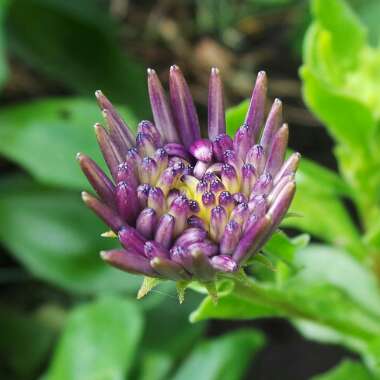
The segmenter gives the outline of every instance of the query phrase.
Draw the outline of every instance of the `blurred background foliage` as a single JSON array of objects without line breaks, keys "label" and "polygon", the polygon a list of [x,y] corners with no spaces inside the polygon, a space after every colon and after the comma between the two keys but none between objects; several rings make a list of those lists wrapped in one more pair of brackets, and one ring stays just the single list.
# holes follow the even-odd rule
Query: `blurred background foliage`
[{"label": "blurred background foliage", "polygon": [[[118,379],[159,380],[216,379],[308,379],[341,364],[315,380],[370,379],[376,377],[357,361],[360,354],[371,368],[379,368],[380,340],[369,341],[368,336],[379,335],[379,296],[376,281],[363,264],[373,258],[370,263],[380,274],[379,173],[379,70],[380,2],[376,0],[352,0],[348,2],[361,20],[361,24],[334,1],[314,1],[313,13],[307,0],[164,0],[156,1],[98,0],[0,0],[0,165],[2,173],[0,187],[0,378],[16,380],[41,379],[109,380]],[[165,83],[169,65],[179,64],[188,78],[204,125],[206,120],[207,84],[210,66],[217,65],[224,76],[226,104],[237,105],[250,94],[257,70],[265,69],[270,76],[270,98],[281,97],[285,104],[285,118],[291,126],[290,146],[323,166],[304,159],[298,180],[300,188],[293,208],[305,217],[289,219],[286,226],[311,233],[313,241],[330,245],[304,247],[308,237],[302,236],[289,241],[279,233],[266,248],[266,259],[257,262],[256,277],[271,281],[273,288],[262,288],[264,296],[306,309],[312,316],[325,315],[327,322],[346,321],[344,334],[330,331],[301,319],[291,321],[307,338],[342,345],[347,349],[308,342],[289,324],[276,318],[248,322],[206,321],[209,317],[243,319],[284,316],[293,319],[284,310],[236,302],[231,295],[221,299],[218,310],[206,298],[190,318],[201,321],[191,325],[187,318],[204,297],[189,290],[185,303],[179,307],[174,287],[167,283],[140,302],[134,299],[141,280],[104,265],[97,254],[110,243],[99,236],[104,226],[80,203],[79,191],[88,187],[74,160],[79,150],[102,162],[91,126],[102,118],[92,94],[100,88],[117,106],[132,129],[141,118],[151,118],[147,100],[145,69],[154,66]],[[238,128],[247,103],[243,103],[227,112],[229,129]],[[306,102],[318,119],[307,109],[303,101],[298,71],[303,62],[301,74]],[[290,284],[286,282],[293,267],[304,268]],[[267,268],[275,264],[276,272]]]}]

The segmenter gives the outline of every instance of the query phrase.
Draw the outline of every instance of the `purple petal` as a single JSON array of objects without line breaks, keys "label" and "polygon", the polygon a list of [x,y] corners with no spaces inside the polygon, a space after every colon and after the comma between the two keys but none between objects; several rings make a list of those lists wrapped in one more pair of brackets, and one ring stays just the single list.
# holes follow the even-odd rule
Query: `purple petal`
[{"label": "purple petal", "polygon": [[115,186],[111,181],[95,162],[91,159],[85,155],[78,153],[77,155],[77,159],[79,163],[82,170],[93,187],[101,199],[108,205],[112,207],[116,206],[114,198],[115,194]]},{"label": "purple petal", "polygon": [[200,138],[200,131],[199,122],[194,103],[190,91],[181,71],[177,66],[173,65],[170,69],[169,83],[170,87],[170,97],[173,114],[183,145],[187,148],[196,140]]},{"label": "purple petal", "polygon": [[156,213],[152,208],[145,208],[139,215],[136,222],[136,228],[145,238],[149,239],[153,238],[154,234],[157,224],[158,221]]},{"label": "purple petal", "polygon": [[174,246],[183,246],[185,247],[196,242],[198,242],[202,241],[207,238],[207,233],[205,230],[198,228],[193,227],[186,230],[185,230],[175,242]]},{"label": "purple petal", "polygon": [[291,155],[285,162],[282,166],[278,173],[277,173],[275,178],[274,181],[275,184],[279,182],[281,178],[291,174],[294,174],[297,170],[301,156],[300,154],[296,152]]},{"label": "purple petal", "polygon": [[277,227],[286,213],[294,196],[296,188],[295,182],[293,181],[287,184],[286,184],[279,194],[275,199],[269,209],[267,215],[271,217],[273,221],[273,225]]},{"label": "purple petal", "polygon": [[140,156],[153,156],[157,147],[154,143],[150,135],[146,134],[142,132],[139,132],[136,137],[136,146]]},{"label": "purple petal", "polygon": [[238,267],[237,263],[229,256],[225,255],[219,255],[212,257],[211,262],[212,265],[216,270],[226,272],[233,272],[237,271]]},{"label": "purple petal", "polygon": [[82,198],[85,204],[97,214],[115,233],[122,227],[124,223],[121,218],[117,214],[117,213],[105,204],[98,199],[92,196],[86,192],[82,192]]},{"label": "purple petal", "polygon": [[264,71],[260,71],[257,76],[255,86],[251,98],[250,103],[244,124],[247,124],[252,131],[253,141],[256,142],[259,135],[264,116],[267,88],[267,79],[266,75]]},{"label": "purple petal", "polygon": [[218,253],[218,245],[208,240],[203,240],[205,241],[195,242],[186,246],[191,255],[192,252],[199,251],[203,252],[206,256],[210,257]]},{"label": "purple petal", "polygon": [[118,235],[120,243],[122,244],[125,249],[134,251],[135,252],[141,255],[145,255],[144,250],[144,245],[146,241],[146,239],[135,229],[131,227],[124,227],[119,231]]},{"label": "purple petal", "polygon": [[250,214],[250,211],[247,203],[241,203],[235,207],[232,212],[230,216],[230,221],[234,221],[240,225],[242,228],[243,226],[247,220]]},{"label": "purple petal", "polygon": [[102,251],[100,254],[102,259],[111,265],[115,267],[133,274],[140,274],[151,277],[159,277],[159,275],[151,268],[149,260],[148,260],[140,255],[134,254],[125,250],[119,249],[107,251]]},{"label": "purple petal", "polygon": [[247,152],[248,152],[252,145],[252,140],[249,127],[246,125],[244,125],[239,128],[234,137],[233,144],[233,148],[237,155],[241,160],[244,160],[246,156]]},{"label": "purple petal", "polygon": [[209,163],[202,161],[197,161],[197,162],[194,167],[193,174],[196,178],[200,179],[203,177],[210,165]]},{"label": "purple petal", "polygon": [[233,141],[229,135],[225,134],[219,134],[213,141],[213,152],[216,158],[219,162],[224,161],[224,152],[227,150],[232,150],[233,148]]},{"label": "purple petal", "polygon": [[234,251],[239,241],[241,233],[241,227],[239,224],[232,220],[232,221],[228,222],[225,228],[224,233],[222,236],[220,244],[220,251],[222,255],[231,255]]},{"label": "purple petal", "polygon": [[151,185],[154,185],[158,177],[159,173],[157,165],[154,159],[145,156],[141,163],[139,169],[139,173],[140,181],[143,183],[147,183]]},{"label": "purple petal", "polygon": [[253,165],[257,176],[261,174],[262,174],[263,171],[265,166],[265,156],[263,147],[260,145],[255,145],[247,152],[246,159],[246,163]]},{"label": "purple petal", "polygon": [[273,138],[271,146],[269,150],[268,158],[266,164],[265,171],[269,172],[273,176],[275,176],[281,167],[283,163],[286,151],[288,140],[289,132],[288,127],[285,123],[277,132]]},{"label": "purple petal", "polygon": [[177,197],[171,204],[169,211],[169,212],[175,219],[174,236],[178,236],[179,234],[183,232],[187,225],[187,218],[189,214],[190,210],[188,200],[185,196],[181,195],[182,196]]},{"label": "purple petal", "polygon": [[173,239],[174,229],[175,220],[173,216],[169,214],[164,214],[159,221],[155,235],[154,241],[155,240],[156,241],[166,248],[170,248]]},{"label": "purple petal", "polygon": [[169,258],[169,251],[160,244],[158,242],[152,241],[147,241],[144,246],[144,250],[146,258],[152,259],[155,257],[160,257]]},{"label": "purple petal", "polygon": [[261,175],[256,182],[253,187],[252,193],[250,197],[250,198],[256,195],[268,194],[271,190],[273,186],[273,181],[272,176],[268,173]]},{"label": "purple petal", "polygon": [[139,204],[136,193],[136,190],[129,185],[128,183],[124,182],[119,182],[116,188],[116,204],[118,212],[122,219],[126,221],[127,223],[132,225],[135,221],[139,211]]},{"label": "purple petal", "polygon": [[279,99],[275,99],[269,114],[261,137],[260,144],[263,148],[266,153],[270,147],[273,137],[277,131],[280,127],[282,122],[282,103]]},{"label": "purple petal", "polygon": [[206,226],[204,221],[202,219],[195,215],[193,215],[189,217],[187,221],[188,226],[191,227],[198,228],[206,230]]},{"label": "purple petal", "polygon": [[154,187],[152,188],[151,188],[148,195],[148,199],[147,203],[148,207],[154,209],[157,215],[160,216],[164,213],[166,209],[166,205],[165,198],[163,191],[158,187]]},{"label": "purple petal", "polygon": [[169,143],[164,146],[164,148],[169,156],[174,156],[182,158],[187,161],[191,160],[190,159],[190,157],[187,151],[183,145],[178,143]]},{"label": "purple petal", "polygon": [[218,68],[212,68],[209,81],[208,106],[208,138],[213,140],[215,138],[220,134],[226,132],[225,113],[224,106],[223,91],[223,87]]},{"label": "purple petal", "polygon": [[149,193],[151,189],[151,186],[148,184],[142,184],[138,186],[136,190],[137,194],[137,198],[141,209],[145,208],[147,205]]},{"label": "purple petal", "polygon": [[247,163],[243,165],[242,170],[242,191],[245,196],[249,197],[253,188],[254,184],[256,180],[255,170],[253,166],[254,165],[248,164]]},{"label": "purple petal", "polygon": [[125,162],[125,163],[120,164],[117,169],[117,183],[124,182],[128,183],[132,188],[136,189],[138,185],[138,180],[136,177],[134,169],[131,165]]},{"label": "purple petal", "polygon": [[160,133],[163,137],[165,142],[174,143],[178,143],[180,140],[177,130],[175,126],[173,116],[166,96],[160,81],[155,71],[151,69],[148,69],[148,88],[152,112],[155,124]]},{"label": "purple petal", "polygon": [[230,193],[234,193],[238,192],[240,187],[236,171],[233,166],[232,166],[228,164],[224,164],[222,167],[221,175],[221,179],[225,187]]},{"label": "purple petal", "polygon": [[184,280],[188,280],[192,277],[185,271],[183,267],[175,262],[165,258],[161,257],[155,257],[150,262],[152,267],[156,272],[165,277],[175,281]]},{"label": "purple petal", "polygon": [[228,216],[226,211],[221,205],[215,207],[211,210],[210,225],[210,235],[213,240],[218,242],[221,238],[228,220]]}]

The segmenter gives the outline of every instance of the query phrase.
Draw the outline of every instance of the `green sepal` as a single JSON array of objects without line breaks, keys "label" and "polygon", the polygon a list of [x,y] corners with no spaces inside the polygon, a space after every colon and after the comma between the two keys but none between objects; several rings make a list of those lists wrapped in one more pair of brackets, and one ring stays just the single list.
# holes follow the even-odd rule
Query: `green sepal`
[{"label": "green sepal", "polygon": [[147,277],[149,276],[144,276],[144,278],[141,286],[137,294],[137,299],[141,299],[145,296],[155,287],[161,282],[161,280],[157,278]]},{"label": "green sepal", "polygon": [[191,281],[178,281],[176,282],[176,286],[179,302],[181,305],[184,301],[185,297],[185,291]]}]

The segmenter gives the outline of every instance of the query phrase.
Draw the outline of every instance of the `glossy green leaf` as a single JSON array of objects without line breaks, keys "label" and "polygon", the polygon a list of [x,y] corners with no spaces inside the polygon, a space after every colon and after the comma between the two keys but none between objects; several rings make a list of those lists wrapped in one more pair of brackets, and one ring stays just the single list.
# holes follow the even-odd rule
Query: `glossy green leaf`
[{"label": "glossy green leaf", "polygon": [[136,303],[122,298],[111,297],[101,299],[89,304],[77,307],[69,317],[63,333],[60,339],[47,374],[47,380],[118,380],[126,378],[134,360],[142,332],[143,320]]},{"label": "glossy green leaf", "polygon": [[[0,109],[0,154],[19,164],[32,174],[38,181],[51,185],[76,189],[87,189],[89,186],[75,159],[76,153],[80,151],[90,156],[104,168],[105,168],[92,126],[96,121],[102,121],[102,116],[97,106],[95,98],[91,101],[77,98],[63,98],[36,101],[25,104]],[[118,106],[130,127],[136,127],[136,121],[133,114]]]},{"label": "glossy green leaf", "polygon": [[99,3],[91,0],[79,1],[51,0],[12,0],[7,21],[10,48],[18,57],[37,70],[43,71],[47,76],[82,95],[90,96],[98,89],[102,89],[113,100],[120,103],[125,102],[138,114],[147,116],[147,98],[145,86],[145,73],[143,68],[123,53],[118,44],[118,29],[104,7],[99,7]]},{"label": "glossy green leaf", "polygon": [[173,364],[173,358],[169,355],[165,353],[157,351],[147,352],[142,358],[142,361],[140,373],[139,380],[164,380],[168,378],[168,374]]},{"label": "glossy green leaf", "polygon": [[38,278],[45,280],[71,291],[83,293],[92,293],[102,291],[128,290],[136,292],[141,280],[136,276],[129,275],[108,266],[99,257],[99,250],[110,248],[114,243],[99,236],[106,228],[83,204],[78,193],[46,189],[34,185],[29,182],[11,180],[2,184],[0,194],[0,239],[12,254]]},{"label": "glossy green leaf", "polygon": [[263,347],[264,339],[261,334],[253,330],[238,330],[238,331],[227,334],[219,338],[207,341],[197,346],[191,354],[185,361],[171,380],[193,380],[196,373],[197,380],[236,380],[241,379],[254,354]]},{"label": "glossy green leaf", "polygon": [[313,377],[312,380],[346,380],[350,379],[361,380],[374,380],[374,378],[364,366],[360,363],[349,360],[345,360],[336,367],[324,374]]}]

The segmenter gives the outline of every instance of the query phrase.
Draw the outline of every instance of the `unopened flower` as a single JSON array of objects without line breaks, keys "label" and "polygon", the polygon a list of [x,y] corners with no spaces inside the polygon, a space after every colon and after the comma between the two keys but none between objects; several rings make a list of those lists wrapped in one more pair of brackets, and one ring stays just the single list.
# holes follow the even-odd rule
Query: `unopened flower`
[{"label": "unopened flower", "polygon": [[276,229],[287,212],[295,191],[294,177],[300,157],[296,152],[284,161],[288,138],[288,126],[282,123],[282,106],[280,100],[275,99],[266,121],[264,114],[268,79],[263,71],[258,74],[245,121],[233,137],[227,136],[220,72],[213,67],[210,74],[208,105],[208,138],[201,138],[198,116],[187,84],[179,68],[173,65],[170,70],[170,93],[169,102],[154,70],[148,70],[148,87],[154,122],[141,121],[136,134],[128,127],[105,96],[99,90],[96,95],[108,127],[94,125],[97,139],[111,175],[112,180],[87,156],[78,153],[78,159],[81,167],[98,196],[83,193],[83,200],[111,229],[121,243],[121,248],[102,252],[101,257],[110,264],[128,272],[150,277],[183,281],[197,280],[204,283],[212,282],[220,272],[227,273],[235,272],[256,252],[260,249]]}]

